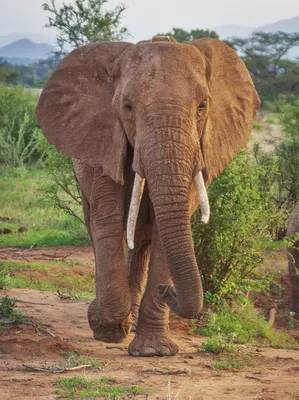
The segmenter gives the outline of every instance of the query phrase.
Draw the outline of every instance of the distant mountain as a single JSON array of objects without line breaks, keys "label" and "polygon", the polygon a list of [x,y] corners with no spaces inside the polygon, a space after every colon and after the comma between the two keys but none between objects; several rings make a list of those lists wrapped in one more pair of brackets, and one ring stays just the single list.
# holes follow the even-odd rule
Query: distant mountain
[{"label": "distant mountain", "polygon": [[15,32],[17,33],[12,33],[8,35],[2,36],[0,36],[0,47],[2,47],[21,39],[26,38],[34,42],[39,43],[46,43],[52,45],[55,41],[56,40],[48,36],[42,34],[27,32]]},{"label": "distant mountain", "polygon": [[289,33],[299,32],[299,16],[290,19],[280,20],[276,22],[269,24],[261,26],[255,27],[248,27],[237,25],[224,25],[213,28],[219,35],[221,39],[226,39],[232,36],[246,37],[250,35],[253,31],[261,31],[270,33],[274,33],[278,31],[281,31]]},{"label": "distant mountain", "polygon": [[[282,31],[288,33],[292,33],[299,32],[299,16],[290,19],[280,20],[274,23],[256,27],[247,27],[236,25],[226,25],[220,26],[213,28],[219,35],[221,39],[226,39],[230,37],[235,36],[244,38],[248,37],[252,33],[257,31],[261,31],[269,33],[274,33],[278,31]],[[288,57],[292,59],[299,57],[299,46],[292,48],[288,55]]]},{"label": "distant mountain", "polygon": [[42,59],[48,58],[49,53],[51,52],[52,46],[46,43],[36,43],[26,38],[23,38],[0,48],[0,57],[1,57],[9,61],[9,59],[18,59],[21,61],[17,64],[24,63],[19,59],[31,59],[33,62]]},{"label": "distant mountain", "polygon": [[274,23],[261,26],[253,30],[260,30],[264,32],[275,33],[273,32],[282,31],[288,33],[290,33],[299,32],[299,16],[290,19],[280,20]]},{"label": "distant mountain", "polygon": [[226,39],[232,36],[235,36],[244,38],[250,35],[254,30],[254,28],[230,24],[232,25],[224,25],[213,28],[217,33],[220,37],[222,39]]}]

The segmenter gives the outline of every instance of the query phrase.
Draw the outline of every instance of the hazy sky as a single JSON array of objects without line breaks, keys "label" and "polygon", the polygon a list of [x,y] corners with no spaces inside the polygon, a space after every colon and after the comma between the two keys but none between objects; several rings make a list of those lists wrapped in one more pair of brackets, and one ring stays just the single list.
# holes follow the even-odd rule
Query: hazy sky
[{"label": "hazy sky", "polygon": [[[129,29],[133,37],[133,41],[149,38],[156,33],[168,31],[173,27],[181,27],[186,29],[199,28],[213,28],[220,25],[233,24],[256,27],[283,19],[299,16],[299,0],[194,0],[123,0],[128,7],[123,22]],[[46,14],[41,8],[41,4],[46,0],[0,0],[0,36],[15,32],[25,32],[42,33],[48,36],[54,36],[56,33],[42,27],[46,24]],[[107,9],[112,8],[122,2],[121,0],[108,0]],[[70,0],[56,0],[57,5]]]}]

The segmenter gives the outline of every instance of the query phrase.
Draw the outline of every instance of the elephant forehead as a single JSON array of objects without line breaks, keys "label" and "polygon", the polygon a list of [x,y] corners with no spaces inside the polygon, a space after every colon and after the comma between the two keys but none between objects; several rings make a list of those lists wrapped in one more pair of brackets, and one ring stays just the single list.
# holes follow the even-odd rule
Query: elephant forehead
[{"label": "elephant forehead", "polygon": [[120,67],[120,80],[118,80],[118,88],[124,96],[131,98],[144,96],[151,100],[153,95],[167,97],[184,97],[188,99],[195,97],[200,99],[205,97],[207,92],[206,75],[206,58],[195,48],[186,44],[166,43],[156,42],[158,43],[148,43],[136,45],[126,53],[125,57]]},{"label": "elephant forehead", "polygon": [[121,69],[127,74],[133,73],[142,74],[147,73],[153,75],[160,74],[157,76],[170,75],[175,75],[179,74],[188,77],[192,73],[205,70],[205,57],[193,46],[185,44],[173,43],[156,42],[154,43],[141,43],[134,46],[127,52],[122,62]]}]

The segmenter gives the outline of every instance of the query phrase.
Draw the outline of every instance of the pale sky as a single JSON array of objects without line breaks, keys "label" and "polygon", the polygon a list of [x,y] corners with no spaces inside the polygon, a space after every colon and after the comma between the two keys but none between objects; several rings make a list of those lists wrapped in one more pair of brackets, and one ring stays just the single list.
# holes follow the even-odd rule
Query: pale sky
[{"label": "pale sky", "polygon": [[[173,0],[123,0],[128,7],[123,22],[129,29],[132,36],[130,40],[135,41],[146,39],[157,33],[169,31],[173,27],[181,27],[187,30],[195,28],[205,28],[212,29],[220,25],[235,24],[252,27],[256,27],[283,19],[299,16],[299,0]],[[46,14],[41,8],[42,0],[0,0],[0,37],[13,32],[23,32],[42,33],[48,36],[55,36],[55,33],[43,27],[47,21]],[[108,0],[107,8],[113,8],[122,2],[121,0]],[[71,0],[56,0],[58,5]]]}]

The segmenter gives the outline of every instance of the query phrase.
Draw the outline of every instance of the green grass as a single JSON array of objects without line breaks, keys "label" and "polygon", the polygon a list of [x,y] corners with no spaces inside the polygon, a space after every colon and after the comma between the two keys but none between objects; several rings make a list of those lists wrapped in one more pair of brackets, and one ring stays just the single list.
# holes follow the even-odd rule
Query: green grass
[{"label": "green grass", "polygon": [[253,128],[257,131],[259,132],[260,131],[264,130],[265,127],[264,124],[258,121],[254,120],[253,123]]},{"label": "green grass", "polygon": [[[34,245],[55,247],[61,245],[85,245],[89,243],[84,226],[74,218],[59,210],[44,204],[43,199],[43,194],[40,188],[41,183],[48,179],[43,170],[28,170],[5,167],[0,167],[0,200],[1,208],[0,217],[6,217],[11,219],[11,221],[0,221],[0,228],[8,228],[12,230],[12,234],[0,235],[0,247],[29,247]],[[29,232],[18,233],[18,228],[24,226],[27,228]]]},{"label": "green grass", "polygon": [[94,269],[92,265],[82,265],[82,263],[63,261],[29,262],[0,261],[0,284],[1,282],[1,277],[9,277],[9,287],[20,288],[27,288],[45,291],[51,291],[55,292],[59,291],[65,295],[69,295],[72,300],[89,300],[94,298]]},{"label": "green grass", "polygon": [[93,359],[89,357],[82,356],[79,352],[76,351],[72,352],[61,352],[63,359],[58,361],[58,363],[54,365],[54,367],[67,368],[72,368],[84,365],[90,365],[94,368],[100,367],[99,366],[101,361],[97,359]]},{"label": "green grass", "polygon": [[240,369],[248,365],[247,363],[241,360],[235,358],[230,360],[218,361],[212,362],[212,368],[217,371],[226,370],[233,370]]},{"label": "green grass", "polygon": [[204,349],[215,353],[225,351],[225,347],[232,343],[251,343],[257,345],[264,345],[282,348],[294,348],[299,349],[299,344],[292,338],[287,335],[278,332],[273,328],[269,326],[266,320],[262,316],[257,314],[251,303],[229,307],[225,303],[215,311],[209,311],[207,315],[207,320],[205,326],[197,327],[194,324],[191,333],[209,336],[209,338],[204,345]]},{"label": "green grass", "polygon": [[88,380],[85,378],[75,377],[70,378],[62,378],[58,380],[54,381],[54,384],[60,388],[56,390],[56,394],[62,398],[70,400],[75,399],[94,399],[98,398],[113,399],[121,399],[125,395],[138,395],[145,394],[145,391],[137,385],[126,387],[116,386],[114,380],[107,377],[103,377],[96,379]]},{"label": "green grass", "polygon": [[202,345],[202,350],[206,352],[209,352],[214,354],[218,354],[226,352],[232,353],[236,353],[237,347],[228,343],[227,343],[225,338],[219,334],[219,335],[208,338]]}]

